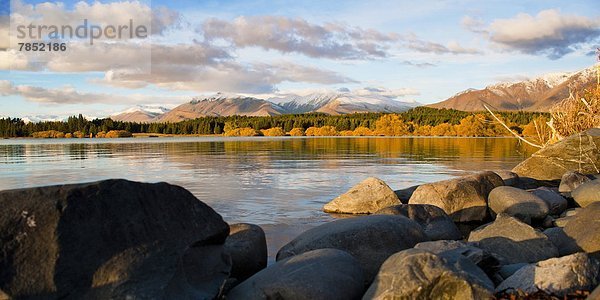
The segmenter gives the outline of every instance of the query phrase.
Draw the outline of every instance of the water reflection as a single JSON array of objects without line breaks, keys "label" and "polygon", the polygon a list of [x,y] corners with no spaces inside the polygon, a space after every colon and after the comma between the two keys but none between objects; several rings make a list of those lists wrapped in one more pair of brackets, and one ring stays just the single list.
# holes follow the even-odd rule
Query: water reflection
[{"label": "water reflection", "polygon": [[471,171],[487,169],[509,169],[531,154],[534,149],[526,148],[510,138],[234,138],[206,137],[197,138],[94,140],[0,140],[0,190],[45,185],[92,181],[110,178],[122,178],[150,182],[165,181],[185,187],[220,213],[230,222],[249,222],[263,225],[269,236],[271,254],[283,243],[300,231],[332,219],[320,211],[322,205],[368,176],[375,176],[385,180],[394,190],[422,183],[445,179]]}]

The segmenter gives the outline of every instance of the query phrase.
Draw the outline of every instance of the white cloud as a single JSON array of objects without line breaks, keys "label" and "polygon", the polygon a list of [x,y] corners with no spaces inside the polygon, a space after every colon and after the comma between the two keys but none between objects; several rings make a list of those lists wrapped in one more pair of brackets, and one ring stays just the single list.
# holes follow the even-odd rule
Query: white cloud
[{"label": "white cloud", "polygon": [[561,14],[559,10],[551,9],[549,10],[544,10],[533,16],[525,13],[521,13],[512,18],[506,19],[496,19],[488,26],[489,36],[490,40],[505,49],[530,54],[539,54],[546,55],[552,59],[557,59],[583,46],[587,43],[598,41],[600,34],[600,20],[596,19],[592,19],[582,16]]},{"label": "white cloud", "polygon": [[428,41],[421,39],[414,34],[410,33],[402,37],[403,45],[407,48],[415,51],[424,53],[445,54],[482,54],[482,51],[472,48],[466,48],[462,46],[457,42],[453,41],[446,46],[439,43]]},{"label": "white cloud", "polygon": [[312,57],[336,59],[360,59],[379,58],[388,56],[387,50],[390,44],[398,39],[397,34],[387,34],[371,29],[365,29],[358,27],[352,27],[336,23],[328,23],[321,25],[312,24],[301,18],[290,18],[275,16],[254,16],[246,17],[242,16],[230,21],[218,19],[209,19],[202,24],[199,30],[203,35],[206,41],[224,40],[239,48],[248,47],[260,47],[267,50],[273,49],[285,53],[299,53]]},{"label": "white cloud", "polygon": [[46,88],[27,85],[13,85],[10,81],[4,80],[0,80],[0,95],[4,96],[13,95],[20,96],[31,102],[50,104],[96,104],[100,103],[107,104],[121,104],[125,103],[132,104],[138,103],[142,104],[155,103],[173,103],[178,104],[185,101],[184,97],[176,96],[158,96],[138,94],[118,95],[102,93],[91,93],[79,92],[69,85],[61,88]]}]

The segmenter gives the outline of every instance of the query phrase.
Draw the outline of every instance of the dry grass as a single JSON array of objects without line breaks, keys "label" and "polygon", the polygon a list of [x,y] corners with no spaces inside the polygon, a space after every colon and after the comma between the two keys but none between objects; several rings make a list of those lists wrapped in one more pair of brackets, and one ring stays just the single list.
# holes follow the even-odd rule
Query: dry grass
[{"label": "dry grass", "polygon": [[565,137],[596,127],[600,127],[600,85],[590,90],[584,91],[582,96],[578,93],[572,94],[568,97],[553,107],[550,111],[552,117],[549,125],[553,131],[554,139],[559,140]]}]

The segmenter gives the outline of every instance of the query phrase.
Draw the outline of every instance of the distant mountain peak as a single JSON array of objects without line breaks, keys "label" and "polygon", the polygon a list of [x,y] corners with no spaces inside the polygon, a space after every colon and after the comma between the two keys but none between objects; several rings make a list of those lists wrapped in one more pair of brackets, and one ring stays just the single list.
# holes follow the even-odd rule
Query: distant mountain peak
[{"label": "distant mountain peak", "polygon": [[494,108],[498,110],[514,111],[516,110],[535,111],[548,111],[552,106],[568,96],[571,89],[578,89],[586,87],[595,82],[595,75],[594,66],[577,72],[557,72],[544,74],[536,77],[520,81],[505,82],[501,82],[487,86],[483,89],[469,89],[461,92],[439,103],[427,105],[436,108],[446,108],[467,111],[482,111],[486,109],[483,106],[484,102],[489,104]]}]

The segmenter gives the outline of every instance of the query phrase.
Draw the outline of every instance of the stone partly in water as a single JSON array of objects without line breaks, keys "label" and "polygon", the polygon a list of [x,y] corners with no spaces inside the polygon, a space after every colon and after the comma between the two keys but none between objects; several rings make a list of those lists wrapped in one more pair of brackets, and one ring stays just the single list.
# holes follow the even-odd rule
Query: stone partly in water
[{"label": "stone partly in water", "polygon": [[403,216],[389,215],[371,215],[353,218],[341,219],[324,224],[304,232],[289,243],[282,247],[277,254],[277,261],[315,249],[332,248],[346,251],[357,258],[365,272],[367,281],[372,280],[383,262],[391,255],[399,251],[412,247],[418,243],[429,240],[419,224]]},{"label": "stone partly in water", "polygon": [[[461,264],[451,264],[443,258],[428,251],[416,249],[408,249],[393,255],[385,261],[375,279],[363,297],[363,299],[490,299],[493,295],[493,286],[488,277],[484,279],[478,278],[468,271],[461,268]],[[462,260],[472,264],[467,258]]]},{"label": "stone partly in water", "polygon": [[92,183],[56,186],[4,191],[0,193],[0,289],[13,298],[43,297],[52,298],[145,298],[164,294],[166,287],[178,271],[178,265],[187,247],[200,241],[208,245],[222,244],[229,233],[229,227],[216,212],[183,188],[165,183],[148,184],[121,180],[108,180]]},{"label": "stone partly in water", "polygon": [[490,209],[496,214],[503,213],[513,216],[527,223],[531,223],[531,219],[542,220],[549,214],[549,208],[545,201],[534,195],[523,190],[517,188],[505,186],[501,186],[494,189],[490,192],[488,200]]},{"label": "stone partly in water", "polygon": [[240,223],[230,225],[230,234],[227,238],[225,244],[225,248],[227,252],[231,257],[233,265],[231,276],[241,281],[253,275],[267,266],[267,246],[264,232],[260,226],[251,224]]},{"label": "stone partly in water", "polygon": [[597,279],[600,269],[600,263],[584,253],[578,253],[558,258],[554,258],[542,261],[522,267],[500,284],[495,291],[503,291],[509,289],[515,290],[519,289],[527,293],[533,293],[539,290],[560,296],[582,290],[592,290],[598,283]]},{"label": "stone partly in water", "polygon": [[549,214],[556,216],[560,215],[563,212],[567,209],[568,203],[566,199],[558,193],[546,187],[543,187],[532,190],[531,189],[531,193],[536,196],[543,200],[547,205],[549,209]]},{"label": "stone partly in water", "polygon": [[362,214],[370,214],[389,206],[402,204],[392,189],[383,181],[374,177],[370,177],[359,183],[343,194],[334,199],[323,207],[324,212],[331,213]]},{"label": "stone partly in water", "polygon": [[581,207],[585,207],[595,202],[600,202],[600,181],[599,179],[584,183],[577,187],[571,194],[576,203],[580,205]]},{"label": "stone partly in water", "polygon": [[342,300],[360,298],[364,291],[364,275],[359,263],[354,257],[346,252],[335,249],[320,249],[311,251],[279,261],[254,275],[236,287],[227,294],[227,299],[300,299],[314,300],[321,299],[325,300],[338,299]]},{"label": "stone partly in water", "polygon": [[564,228],[565,234],[575,242],[570,244],[573,248],[565,249],[566,252],[571,252],[584,251],[600,261],[600,202],[595,202],[578,211],[578,213],[569,218],[571,218]]},{"label": "stone partly in water", "polygon": [[376,212],[376,214],[393,215],[403,215],[419,223],[423,228],[430,240],[454,240],[461,239],[462,235],[452,220],[441,208],[431,205],[407,204],[403,204],[401,205],[391,206]]},{"label": "stone partly in water", "polygon": [[526,263],[535,262],[558,256],[558,249],[548,239],[543,233],[537,231],[528,225],[506,214],[499,214],[494,222],[483,226],[471,232],[468,242],[478,242],[479,247],[497,256],[503,264]]},{"label": "stone partly in water", "polygon": [[410,199],[408,204],[430,204],[441,208],[456,222],[481,221],[485,219],[488,214],[487,198],[491,190],[504,184],[502,178],[496,174],[488,171],[468,176],[422,185],[417,188]]},{"label": "stone partly in water", "polygon": [[581,133],[576,134],[564,139],[557,143],[548,146],[538,151],[515,167],[512,171],[523,177],[528,177],[540,180],[560,180],[565,173],[569,171],[577,171],[583,174],[595,174],[600,172],[600,128],[593,128]]},{"label": "stone partly in water", "polygon": [[591,180],[590,178],[576,171],[571,171],[564,173],[561,179],[559,187],[559,192],[569,195],[574,190],[580,185]]}]

